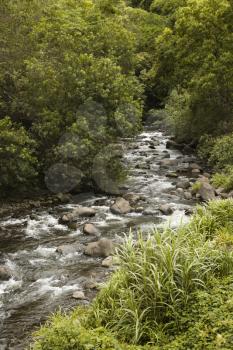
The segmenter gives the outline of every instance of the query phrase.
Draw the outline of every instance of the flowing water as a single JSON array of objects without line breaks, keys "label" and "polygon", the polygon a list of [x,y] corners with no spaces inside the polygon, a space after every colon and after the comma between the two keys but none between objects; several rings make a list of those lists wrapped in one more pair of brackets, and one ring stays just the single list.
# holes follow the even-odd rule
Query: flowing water
[{"label": "flowing water", "polygon": [[[144,198],[138,205],[141,209],[123,216],[113,215],[109,208],[114,197],[97,195],[90,193],[85,193],[74,198],[74,203],[36,210],[29,215],[17,218],[9,217],[2,218],[0,224],[0,263],[9,267],[14,274],[9,281],[0,282],[0,350],[9,349],[21,350],[28,344],[31,332],[44,322],[49,314],[60,308],[64,310],[71,310],[78,302],[72,298],[73,291],[82,290],[86,281],[94,280],[98,282],[103,281],[111,271],[101,266],[102,259],[88,257],[80,252],[69,251],[62,255],[56,252],[57,247],[64,244],[87,243],[96,239],[82,234],[81,229],[71,230],[57,222],[62,212],[70,211],[80,204],[93,207],[97,210],[97,215],[91,222],[98,227],[103,237],[117,240],[132,229],[140,227],[145,234],[154,226],[162,225],[168,221],[173,226],[188,220],[187,212],[194,204],[194,200],[185,200],[182,194],[176,192],[176,182],[187,179],[191,181],[195,181],[187,170],[189,163],[195,161],[195,157],[184,155],[176,150],[166,150],[167,137],[161,132],[148,129],[133,140],[125,140],[124,145],[126,149],[124,160],[129,170],[129,175],[125,187],[128,192],[142,194]],[[159,204],[168,203],[175,210],[171,216],[163,216],[159,210]],[[161,167],[160,163],[162,159],[170,159],[177,159],[177,164]],[[180,169],[179,178],[170,177],[169,174]],[[84,291],[89,299],[93,298],[94,291]]]}]

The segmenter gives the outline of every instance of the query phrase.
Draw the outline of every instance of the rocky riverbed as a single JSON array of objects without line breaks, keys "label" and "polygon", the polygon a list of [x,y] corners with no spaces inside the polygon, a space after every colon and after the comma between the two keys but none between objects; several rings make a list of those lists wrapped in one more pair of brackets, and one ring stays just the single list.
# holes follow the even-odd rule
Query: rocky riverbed
[{"label": "rocky riverbed", "polygon": [[[154,226],[160,226],[168,223],[172,226],[177,226],[181,221],[186,222],[200,194],[196,194],[192,189],[193,183],[201,176],[203,183],[208,184],[208,174],[203,174],[203,170],[193,155],[183,153],[161,132],[148,129],[133,140],[124,140],[125,154],[124,161],[129,171],[129,176],[123,187],[124,191],[121,196],[107,196],[85,193],[72,197],[66,196],[59,199],[61,203],[47,202],[46,206],[31,204],[23,214],[12,209],[12,213],[4,213],[0,223],[0,349],[23,349],[30,339],[31,332],[44,322],[49,314],[60,307],[64,310],[69,310],[79,303],[87,304],[95,296],[100,284],[105,280],[114,268],[114,260],[111,256],[117,244],[121,244],[124,234],[128,235],[130,228],[134,233],[139,226],[146,236]],[[204,195],[215,195],[210,187]]]}]

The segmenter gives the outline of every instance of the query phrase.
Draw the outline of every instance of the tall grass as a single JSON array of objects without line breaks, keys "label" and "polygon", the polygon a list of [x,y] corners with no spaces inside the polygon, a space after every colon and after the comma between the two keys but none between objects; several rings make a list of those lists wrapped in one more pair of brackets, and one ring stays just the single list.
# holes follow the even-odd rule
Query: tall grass
[{"label": "tall grass", "polygon": [[219,245],[216,238],[221,227],[231,225],[233,221],[233,200],[211,202],[205,207],[199,208],[191,223],[174,231],[168,228],[161,233],[155,230],[146,241],[140,232],[136,244],[131,235],[126,241],[124,246],[119,249],[118,253],[121,263],[121,267],[112,278],[106,287],[102,290],[93,304],[90,318],[95,324],[104,326],[114,332],[121,340],[135,344],[149,342],[157,342],[166,331],[171,334],[179,329],[179,323],[181,312],[187,305],[197,290],[208,288],[208,284],[212,277],[226,275],[233,272],[233,254],[231,249],[225,249],[224,245]]}]

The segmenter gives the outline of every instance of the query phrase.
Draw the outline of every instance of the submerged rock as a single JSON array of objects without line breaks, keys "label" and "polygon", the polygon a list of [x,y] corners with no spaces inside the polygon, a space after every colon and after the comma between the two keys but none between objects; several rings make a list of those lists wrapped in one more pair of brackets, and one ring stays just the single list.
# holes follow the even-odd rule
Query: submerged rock
[{"label": "submerged rock", "polygon": [[89,243],[85,249],[84,253],[89,256],[102,257],[107,257],[113,254],[114,250],[113,242],[111,240],[104,238],[103,238],[98,241]]}]

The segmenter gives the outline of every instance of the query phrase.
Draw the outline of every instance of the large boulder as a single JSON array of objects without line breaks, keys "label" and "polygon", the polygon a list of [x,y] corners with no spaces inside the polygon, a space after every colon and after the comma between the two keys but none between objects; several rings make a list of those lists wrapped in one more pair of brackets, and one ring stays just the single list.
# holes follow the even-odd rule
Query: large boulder
[{"label": "large boulder", "polygon": [[5,266],[0,265],[0,281],[6,281],[10,279],[12,274],[10,270]]},{"label": "large boulder", "polygon": [[202,200],[207,201],[212,200],[216,198],[215,191],[212,185],[206,181],[200,181],[199,184],[200,184],[198,189],[197,194],[200,195],[200,196]]},{"label": "large boulder", "polygon": [[130,212],[131,211],[131,207],[129,201],[128,201],[121,197],[118,197],[115,202],[111,207],[110,209],[112,213],[122,215],[122,214],[126,214]]},{"label": "large boulder", "polygon": [[96,226],[90,223],[88,223],[84,225],[83,229],[83,233],[87,235],[92,235],[98,237],[100,236],[100,232],[99,231],[96,227]]},{"label": "large boulder", "polygon": [[84,253],[89,256],[102,257],[107,257],[113,254],[114,250],[114,247],[112,241],[108,239],[104,238],[98,241],[89,243],[85,249]]}]

